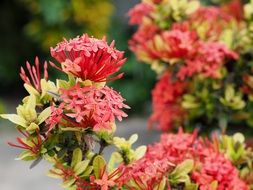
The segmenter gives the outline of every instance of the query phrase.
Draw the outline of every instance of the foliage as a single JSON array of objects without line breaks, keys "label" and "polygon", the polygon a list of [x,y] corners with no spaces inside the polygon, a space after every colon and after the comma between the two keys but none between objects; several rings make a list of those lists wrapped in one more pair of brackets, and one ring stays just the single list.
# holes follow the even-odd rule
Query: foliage
[{"label": "foliage", "polygon": [[146,63],[150,64],[152,69],[158,74],[159,80],[152,92],[153,106],[153,113],[150,119],[150,125],[157,124],[158,128],[165,131],[170,130],[181,124],[191,129],[197,127],[201,127],[206,132],[219,127],[223,130],[226,130],[227,126],[253,126],[252,105],[252,65],[253,61],[252,14],[252,1],[245,4],[238,0],[228,1],[213,1],[214,5],[203,6],[198,0],[191,1],[183,0],[178,1],[160,0],[144,0],[129,11],[130,20],[130,24],[138,24],[138,29],[129,42],[131,50],[135,53],[138,59]]},{"label": "foliage", "polygon": [[[70,0],[72,1],[60,0],[51,1],[49,0],[19,0],[22,5],[30,12],[32,18],[26,25],[24,29],[25,33],[32,39],[34,40],[42,46],[44,50],[56,43],[62,38],[62,33],[64,33],[67,38],[74,36],[84,31],[85,31],[96,37],[102,37],[108,30],[113,9],[113,5],[111,4],[110,0]],[[101,18],[99,19],[93,19],[95,18]]]}]

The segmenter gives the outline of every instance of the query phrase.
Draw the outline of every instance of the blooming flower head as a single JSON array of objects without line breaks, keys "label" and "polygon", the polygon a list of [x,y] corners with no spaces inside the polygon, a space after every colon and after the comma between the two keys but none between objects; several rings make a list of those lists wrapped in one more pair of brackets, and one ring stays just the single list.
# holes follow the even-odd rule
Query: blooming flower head
[{"label": "blooming flower head", "polygon": [[181,106],[179,101],[185,91],[186,83],[179,81],[174,81],[172,80],[172,76],[170,72],[166,72],[161,78],[157,84],[156,85],[152,92],[153,112],[148,123],[152,126],[153,123],[158,123],[158,128],[164,131],[171,129],[174,124],[179,121],[185,116],[185,112]]},{"label": "blooming flower head", "polygon": [[215,182],[218,190],[249,190],[249,188],[245,182],[238,177],[239,175],[237,168],[232,165],[231,161],[227,159],[224,155],[218,152],[216,152],[212,149],[206,149],[206,151],[203,151],[203,155],[199,155],[200,160],[197,164],[198,169],[192,173],[192,179],[198,183],[200,188],[200,190],[207,190],[211,189]]},{"label": "blooming flower head", "polygon": [[109,79],[108,77],[117,72],[124,63],[123,52],[119,51],[114,48],[114,41],[109,46],[104,38],[102,39],[97,39],[90,37],[85,33],[83,36],[68,40],[61,41],[55,48],[51,48],[51,55],[61,64],[61,68],[57,67],[54,63],[50,63],[55,67],[64,72],[70,74],[83,80],[89,80],[95,82],[103,82],[120,78],[122,75],[122,73],[114,77]]},{"label": "blooming flower head", "polygon": [[174,24],[172,30],[162,32],[161,35],[162,39],[165,43],[165,49],[163,55],[166,58],[164,59],[179,58],[181,59],[189,57],[194,51],[195,53],[195,46],[196,42],[198,39],[196,32],[192,31],[190,31],[188,26],[186,25],[181,25]]},{"label": "blooming flower head", "polygon": [[116,92],[110,88],[106,87],[98,88],[94,86],[88,86],[82,87],[78,84],[70,89],[62,89],[60,98],[61,104],[56,108],[52,106],[52,112],[51,116],[47,121],[51,128],[58,123],[60,124],[62,119],[66,120],[69,124],[62,124],[64,125],[76,126],[80,128],[91,128],[96,131],[100,129],[111,129],[113,121],[114,123],[116,118],[121,121],[123,116],[124,117],[128,116],[121,109],[129,107],[123,103],[124,99]]}]

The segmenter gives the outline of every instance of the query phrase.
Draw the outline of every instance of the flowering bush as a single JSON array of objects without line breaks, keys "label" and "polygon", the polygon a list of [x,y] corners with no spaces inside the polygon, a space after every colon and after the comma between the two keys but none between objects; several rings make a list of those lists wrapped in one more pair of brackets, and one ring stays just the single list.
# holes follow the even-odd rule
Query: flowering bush
[{"label": "flowering bush", "polygon": [[225,136],[220,139],[215,138],[211,141],[202,138],[198,138],[196,133],[191,134],[183,133],[181,129],[177,134],[162,134],[160,142],[159,142],[149,146],[145,155],[140,159],[126,166],[122,166],[124,172],[119,181],[130,189],[141,189],[145,190],[162,189],[172,190],[170,189],[209,190],[246,190],[252,188],[252,168],[251,164],[247,165],[247,162],[252,163],[252,159],[253,153],[251,149],[245,149],[245,145],[243,143],[243,136],[239,133],[234,135],[233,137]]},{"label": "flowering bush", "polygon": [[[110,45],[103,39],[90,38],[87,34],[82,36],[60,42],[55,48],[51,48],[51,55],[57,60],[58,64],[50,62],[51,66],[66,74],[68,79],[64,80],[57,79],[56,83],[49,80],[47,69],[48,65],[45,61],[41,74],[39,59],[35,58],[35,66],[27,62],[27,71],[21,67],[20,76],[24,82],[24,86],[29,94],[22,100],[22,104],[17,107],[17,114],[0,114],[1,117],[9,120],[15,124],[17,129],[23,137],[17,137],[17,142],[8,144],[24,151],[18,156],[18,160],[32,161],[31,168],[43,159],[52,163],[52,169],[48,171],[48,176],[61,179],[63,182],[62,187],[71,190],[106,189],[166,190],[174,189],[195,190],[249,190],[253,184],[253,174],[252,169],[253,151],[245,147],[244,138],[241,134],[237,134],[232,137],[224,136],[220,139],[215,136],[212,141],[197,137],[197,133],[187,134],[180,130],[178,134],[163,134],[160,142],[147,147],[141,146],[136,149],[131,148],[138,137],[135,133],[127,140],[113,135],[116,129],[115,121],[127,116],[123,109],[128,108],[120,94],[106,85],[107,81],[118,79],[123,75],[118,73],[115,77],[110,76],[118,72],[125,60],[122,52],[115,49],[113,41]],[[183,93],[177,86],[184,87],[184,83],[178,82],[169,82],[165,80],[164,82],[174,88],[174,92],[163,97],[170,102],[174,102],[177,95]],[[116,150],[112,154],[107,164],[103,156],[104,148],[110,145],[114,145]],[[163,91],[159,92],[163,96]]]},{"label": "flowering bush", "polygon": [[224,129],[228,126],[238,125],[253,126],[252,103],[252,84],[253,37],[252,33],[253,13],[253,0],[243,5],[240,0],[234,0],[223,3],[216,6],[212,5],[207,6],[201,5],[198,0],[181,0],[177,1],[171,0],[144,0],[129,11],[130,20],[130,24],[136,24],[139,26],[137,31],[129,42],[130,48],[136,55],[138,59],[151,65],[151,68],[157,72],[159,79],[152,93],[153,101],[153,113],[150,119],[150,126],[157,122],[157,127],[164,131],[170,130],[179,125],[179,123],[189,127],[203,126],[212,128],[217,127]]}]

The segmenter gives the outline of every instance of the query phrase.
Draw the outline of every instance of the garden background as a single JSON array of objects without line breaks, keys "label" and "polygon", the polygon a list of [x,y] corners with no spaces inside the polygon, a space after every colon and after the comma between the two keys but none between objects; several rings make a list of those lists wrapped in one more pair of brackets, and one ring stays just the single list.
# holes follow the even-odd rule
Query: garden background
[{"label": "garden background", "polygon": [[[0,40],[2,44],[0,48],[0,113],[4,112],[9,113],[15,112],[15,107],[21,100],[22,95],[26,93],[21,80],[18,74],[20,66],[24,66],[26,61],[34,62],[34,55],[40,57],[42,61],[47,60],[54,60],[48,57],[49,53],[48,47],[55,46],[56,42],[60,41],[62,37],[71,38],[86,32],[95,37],[107,36],[108,41],[115,40],[117,49],[125,51],[125,56],[128,60],[121,70],[125,73],[121,80],[113,82],[109,84],[122,94],[132,109],[127,113],[131,116],[118,125],[118,136],[128,137],[134,133],[138,133],[139,139],[137,146],[153,142],[159,138],[159,132],[151,132],[147,131],[146,124],[147,118],[151,111],[150,93],[155,83],[155,73],[151,71],[148,65],[138,63],[135,57],[128,48],[128,40],[136,29],[132,26],[128,25],[127,11],[140,1],[134,0],[125,1],[121,0],[53,0],[4,0],[0,2]],[[37,190],[52,189],[58,189],[59,182],[44,175],[50,167],[45,162],[41,163],[30,171],[28,163],[13,160],[18,155],[19,150],[11,148],[6,144],[17,136],[17,134],[12,125],[6,121],[0,120],[0,189],[7,190],[24,190],[33,188]],[[49,68],[50,76],[58,77],[54,73],[54,69]]]}]

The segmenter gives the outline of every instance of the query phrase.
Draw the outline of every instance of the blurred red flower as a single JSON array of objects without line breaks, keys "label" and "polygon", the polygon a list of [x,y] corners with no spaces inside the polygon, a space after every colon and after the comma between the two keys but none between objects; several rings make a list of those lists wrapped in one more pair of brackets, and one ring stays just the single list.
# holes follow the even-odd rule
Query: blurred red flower
[{"label": "blurred red flower", "polygon": [[172,75],[170,72],[166,72],[157,83],[155,87],[152,92],[152,98],[153,112],[149,120],[149,124],[151,127],[154,123],[158,123],[158,128],[164,131],[171,129],[176,122],[182,121],[186,114],[181,106],[180,102],[180,98],[181,98],[185,90],[186,84],[187,83],[176,80],[178,81],[173,81],[172,79]]}]

